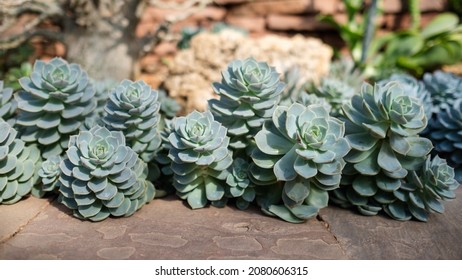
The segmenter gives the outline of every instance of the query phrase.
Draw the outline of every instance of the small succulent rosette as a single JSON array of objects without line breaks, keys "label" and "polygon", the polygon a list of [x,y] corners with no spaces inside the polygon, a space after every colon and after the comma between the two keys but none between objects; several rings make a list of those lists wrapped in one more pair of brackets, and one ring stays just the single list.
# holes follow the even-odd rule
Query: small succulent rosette
[{"label": "small succulent rosette", "polygon": [[131,215],[145,204],[151,201],[155,195],[155,188],[147,179],[147,164],[138,158],[137,154],[126,145],[124,135],[119,131],[110,131],[103,127],[96,126],[89,131],[82,131],[77,135],[71,137],[68,149],[66,153],[68,158],[62,161],[60,165],[59,192],[60,192],[59,201],[69,208],[74,210],[74,216],[83,219],[88,219],[92,221],[102,221],[111,215],[118,217]]},{"label": "small succulent rosette", "polygon": [[123,132],[128,144],[145,162],[149,162],[153,159],[160,148],[161,141],[160,133],[158,129],[160,118],[159,110],[160,108],[157,91],[153,90],[150,86],[143,81],[137,81],[123,80],[109,95],[109,99],[104,109],[106,113],[103,121],[109,129]]},{"label": "small succulent rosette", "polygon": [[41,191],[45,193],[50,192],[57,192],[59,188],[59,184],[60,166],[62,160],[63,160],[60,156],[56,155],[48,158],[47,160],[43,161],[38,172],[42,184]]},{"label": "small succulent rosette", "polygon": [[242,210],[247,209],[250,204],[254,201],[256,192],[253,184],[250,179],[249,174],[249,168],[250,166],[248,162],[242,158],[237,157],[233,162],[230,168],[230,171],[226,179],[226,183],[228,186],[228,190],[227,192],[229,197],[236,198],[236,206]]},{"label": "small succulent rosette", "polygon": [[226,134],[226,128],[222,126],[219,122],[215,121],[213,116],[209,111],[202,113],[195,111],[184,117],[178,117],[172,120],[172,131],[168,138],[172,146],[169,152],[169,156],[172,161],[171,168],[174,174],[173,183],[179,197],[186,200],[193,209],[205,207],[208,201],[218,206],[223,204],[226,183],[224,182],[228,175],[227,169],[232,163],[232,153],[228,150],[229,138]]},{"label": "small succulent rosette", "polygon": [[410,188],[406,180],[410,173],[420,169],[433,147],[430,140],[419,136],[419,133],[425,129],[427,122],[424,108],[421,100],[406,93],[398,82],[393,81],[385,84],[380,83],[373,86],[365,83],[360,94],[354,96],[351,102],[343,107],[346,126],[346,136],[352,148],[351,152],[345,157],[348,164],[344,170],[342,182],[345,186],[341,189],[333,192],[332,201],[343,206],[349,206],[354,205],[363,215],[375,215],[380,211],[396,201],[401,190]]},{"label": "small succulent rosette", "polygon": [[279,192],[279,203],[271,205],[263,201],[265,213],[270,213],[290,222],[300,222],[316,215],[320,208],[327,206],[328,196],[328,191],[339,187],[342,170],[345,165],[344,157],[350,150],[349,142],[344,138],[345,127],[343,123],[330,115],[323,105],[312,105],[306,106],[295,103],[289,107],[280,106],[274,112],[272,121],[265,123],[262,130],[254,137],[257,147],[252,154],[253,163],[259,168],[251,168],[251,175],[258,182],[263,177],[267,183],[271,184],[275,181],[267,180],[270,176],[262,176],[262,170],[271,170],[278,181],[285,182],[282,191],[277,188],[269,188],[268,192],[274,189]]},{"label": "small succulent rosette", "polygon": [[42,157],[46,159],[54,155],[61,155],[68,145],[69,136],[78,132],[86,117],[90,115],[96,107],[95,90],[89,81],[87,73],[78,65],[73,63],[69,64],[61,58],[55,58],[48,62],[36,60],[30,77],[24,77],[19,80],[23,90],[19,91],[15,96],[19,111],[16,124],[21,129],[21,139],[28,143],[37,143],[42,152]]},{"label": "small succulent rosette", "polygon": [[29,194],[36,183],[38,179],[36,166],[40,165],[40,153],[36,145],[26,146],[22,140],[16,138],[18,132],[10,126],[7,122],[0,120],[0,204],[13,204],[20,200],[23,197]]},{"label": "small succulent rosette", "polygon": [[270,67],[267,63],[257,61],[253,58],[249,58],[245,60],[236,60],[230,63],[225,71],[222,72],[222,81],[213,83],[213,90],[221,98],[209,100],[209,107],[217,121],[223,124],[228,130],[228,134],[231,138],[231,142],[230,146],[235,149],[245,149],[249,144],[250,139],[260,130],[265,120],[270,119],[273,112],[280,100],[282,91],[284,90],[285,84],[279,80],[279,76],[274,67]]}]

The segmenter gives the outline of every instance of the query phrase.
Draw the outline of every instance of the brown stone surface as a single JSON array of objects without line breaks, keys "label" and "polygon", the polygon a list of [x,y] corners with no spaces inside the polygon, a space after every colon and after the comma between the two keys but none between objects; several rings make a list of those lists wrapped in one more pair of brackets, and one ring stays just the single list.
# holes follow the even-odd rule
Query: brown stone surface
[{"label": "brown stone surface", "polygon": [[[72,217],[67,209],[55,202],[43,211],[19,233],[0,245],[0,259],[344,259],[345,255],[340,246],[323,224],[315,219],[303,224],[290,224],[261,214],[257,208],[242,212],[231,206],[220,209],[212,207],[193,211],[180,201],[173,198],[155,200],[129,218],[110,218],[98,223],[82,221]],[[17,207],[23,207],[22,203]]]},{"label": "brown stone surface", "polygon": [[291,15],[284,15],[272,14],[267,17],[267,23],[268,29],[272,30],[281,31],[285,30],[304,31],[314,31],[329,30],[333,30],[332,26],[326,23],[321,22],[314,17]]},{"label": "brown stone surface", "polygon": [[322,210],[320,216],[329,226],[330,230],[334,235],[350,259],[462,259],[462,187],[456,191],[456,200],[445,202],[445,214],[431,214],[428,222],[409,221],[403,222],[393,220],[383,215],[372,217],[362,216],[350,210],[341,209],[336,207],[329,207]]},{"label": "brown stone surface", "polygon": [[45,199],[39,199],[31,197],[12,205],[0,205],[0,243],[6,240],[15,234],[41,211],[45,207],[49,204],[49,201]]},{"label": "brown stone surface", "polygon": [[255,33],[261,33],[265,32],[266,22],[264,17],[254,17],[236,16],[230,15],[226,17],[225,22],[228,24],[242,28],[250,32]]}]

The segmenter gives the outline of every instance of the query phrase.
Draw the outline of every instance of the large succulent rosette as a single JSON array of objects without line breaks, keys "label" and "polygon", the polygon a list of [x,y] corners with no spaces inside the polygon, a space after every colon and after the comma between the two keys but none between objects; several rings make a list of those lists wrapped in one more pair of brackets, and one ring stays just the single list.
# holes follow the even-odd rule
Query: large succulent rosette
[{"label": "large succulent rosette", "polygon": [[204,207],[209,200],[214,204],[221,205],[225,192],[225,183],[228,173],[227,169],[232,163],[232,153],[228,150],[229,138],[226,134],[226,128],[214,120],[213,116],[209,111],[202,113],[195,111],[184,117],[178,117],[172,120],[172,131],[168,138],[172,146],[169,152],[169,156],[172,161],[171,168],[174,174],[174,185],[179,197],[186,200],[193,209]]},{"label": "large succulent rosette", "polygon": [[346,136],[353,150],[345,157],[347,163],[341,183],[347,186],[339,190],[335,190],[332,201],[344,206],[355,205],[362,214],[369,215],[375,215],[385,206],[397,200],[396,193],[406,187],[403,183],[409,172],[417,170],[422,166],[432,148],[431,141],[423,137],[419,137],[419,133],[426,127],[427,121],[421,99],[407,95],[398,82],[391,82],[384,84],[378,84],[374,86],[364,83],[360,94],[353,96],[351,103],[344,105],[343,110],[346,126]]},{"label": "large succulent rosette", "polygon": [[291,222],[300,222],[317,214],[319,209],[327,205],[328,195],[327,191],[339,188],[342,170],[346,164],[343,158],[349,151],[350,147],[344,136],[345,128],[343,123],[330,115],[323,105],[310,105],[306,107],[297,103],[288,107],[279,106],[273,114],[272,121],[266,122],[262,129],[255,137],[257,148],[252,154],[252,158],[255,165],[251,168],[251,174],[254,181],[264,185],[270,185],[275,182],[267,170],[271,170],[277,181],[285,181],[284,186],[279,195],[282,204],[270,204],[263,202],[262,208],[267,212]]},{"label": "large succulent rosette", "polygon": [[432,112],[437,113],[446,105],[452,106],[456,100],[462,98],[462,78],[452,73],[444,72],[439,70],[432,73],[425,73],[423,77],[423,81],[426,87],[431,94],[431,98],[433,103]]},{"label": "large succulent rosette", "polygon": [[25,196],[30,193],[34,185],[38,179],[36,166],[40,165],[40,153],[35,145],[27,146],[25,144],[22,140],[16,138],[18,132],[10,126],[7,122],[0,120],[0,204],[11,204],[15,203]]},{"label": "large succulent rosette", "polygon": [[86,72],[81,69],[77,64],[70,64],[60,58],[55,58],[48,62],[36,60],[30,77],[24,77],[19,80],[23,90],[19,91],[15,98],[18,104],[19,114],[16,123],[21,132],[21,139],[29,143],[38,143],[42,153],[42,157],[47,158],[54,155],[60,155],[68,145],[69,136],[77,133],[85,118],[90,115],[96,107],[95,94],[94,88],[90,83]]},{"label": "large succulent rosette", "polygon": [[140,160],[137,155],[130,147],[126,146],[125,139],[122,133],[118,131],[110,131],[103,127],[96,126],[89,131],[82,131],[78,134],[70,138],[67,154],[68,158],[61,162],[60,167],[59,190],[60,194],[59,201],[69,208],[74,210],[74,215],[79,218],[95,221],[100,221],[110,216],[129,216],[153,199],[155,194],[155,187],[147,179],[147,164]]},{"label": "large succulent rosette", "polygon": [[250,140],[261,128],[265,120],[270,119],[273,112],[279,102],[283,90],[285,85],[279,79],[279,75],[274,68],[263,62],[259,62],[252,58],[244,60],[236,60],[230,63],[225,71],[222,72],[222,79],[221,83],[215,82],[213,85],[214,92],[221,98],[219,100],[213,99],[209,101],[209,106],[217,121],[223,124],[228,130],[228,134],[231,138],[231,142],[230,146],[235,149],[245,149],[249,144]]},{"label": "large succulent rosette", "polygon": [[129,80],[124,80],[110,93],[108,102],[105,107],[106,115],[103,120],[108,129],[122,131],[126,137],[127,143],[145,162],[150,162],[154,157],[156,153],[159,149],[162,141],[158,129],[160,118],[159,110],[158,93],[143,81],[139,81],[133,82]]}]

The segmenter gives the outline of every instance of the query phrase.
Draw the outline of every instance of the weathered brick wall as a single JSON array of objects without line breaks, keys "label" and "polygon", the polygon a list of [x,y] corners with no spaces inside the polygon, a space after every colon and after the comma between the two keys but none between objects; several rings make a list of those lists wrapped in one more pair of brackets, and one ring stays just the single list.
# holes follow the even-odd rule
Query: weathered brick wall
[{"label": "weathered brick wall", "polygon": [[[220,21],[247,29],[253,36],[269,32],[284,33],[299,32],[318,35],[333,33],[333,28],[329,25],[320,22],[315,18],[319,14],[330,14],[341,21],[346,19],[343,0],[215,0],[189,17],[175,24],[172,30],[177,32],[186,26],[198,26],[207,27],[214,23]],[[187,12],[181,9],[181,4],[187,2],[184,0],[158,0],[151,3],[158,3],[148,7],[144,12],[136,33],[141,36],[152,31],[169,16],[181,15]],[[409,26],[410,22],[407,6],[408,0],[383,0],[383,14],[379,20],[380,27],[385,30],[394,30]],[[420,7],[422,14],[422,25],[426,24],[429,20],[439,13],[447,9],[447,0],[420,0]],[[178,4],[178,10],[173,7],[172,2]]]}]

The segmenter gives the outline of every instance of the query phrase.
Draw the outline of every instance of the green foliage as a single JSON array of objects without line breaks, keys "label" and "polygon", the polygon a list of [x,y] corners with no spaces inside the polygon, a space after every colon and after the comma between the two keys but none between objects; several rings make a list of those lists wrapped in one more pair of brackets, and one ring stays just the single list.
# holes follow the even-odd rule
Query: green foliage
[{"label": "green foliage", "polygon": [[30,193],[38,178],[36,170],[40,163],[40,153],[35,145],[27,146],[25,144],[22,140],[16,138],[18,132],[6,122],[0,119],[0,198],[0,204],[11,204],[15,203]]},{"label": "green foliage", "polygon": [[[327,191],[339,188],[342,170],[345,165],[343,158],[350,150],[350,146],[344,136],[345,129],[343,123],[330,115],[326,108],[320,105],[310,105],[306,107],[295,102],[291,107],[277,107],[273,114],[272,121],[266,122],[262,129],[255,137],[257,148],[252,154],[253,163],[258,167],[250,170],[254,179],[261,178],[266,170],[271,170],[277,181],[285,182],[280,196],[284,205],[269,205],[263,201],[263,205],[268,206],[265,210],[288,221],[297,222],[315,216],[320,208],[327,206],[328,195]],[[271,183],[272,179],[270,175],[266,183]]]},{"label": "green foliage", "polygon": [[150,182],[146,180],[148,171],[146,163],[139,159],[137,155],[130,147],[126,146],[124,135],[119,131],[110,131],[103,127],[96,126],[89,131],[82,131],[77,135],[71,136],[68,149],[66,153],[68,158],[60,162],[59,193],[59,201],[67,207],[74,210],[74,215],[79,218],[94,221],[101,221],[110,216],[129,216],[153,199],[155,195],[155,188]]},{"label": "green foliage", "polygon": [[231,169],[226,179],[226,182],[229,187],[228,192],[229,192],[228,196],[235,198],[237,198],[236,202],[236,206],[240,209],[245,210],[249,205],[254,200],[255,196],[255,191],[254,186],[250,180],[248,172],[249,172],[249,163],[245,159],[241,158],[235,158],[230,169]]},{"label": "green foliage", "polygon": [[284,84],[279,79],[279,75],[274,68],[263,62],[257,62],[254,58],[249,58],[245,60],[235,60],[230,63],[225,71],[222,72],[222,79],[221,83],[213,82],[213,88],[216,94],[220,96],[219,100],[213,99],[209,101],[209,106],[216,119],[228,129],[228,134],[231,138],[231,142],[230,146],[235,149],[243,149],[249,146],[252,138],[261,128],[265,120],[270,119],[273,112],[280,100],[281,94],[284,89]]},{"label": "green foliage", "polygon": [[174,175],[174,180],[173,184],[177,191],[177,195],[181,198],[187,200],[188,204],[194,209],[203,207],[210,201],[216,205],[221,205],[225,190],[223,181],[227,179],[228,173],[227,169],[232,163],[232,153],[228,150],[229,138],[226,134],[227,130],[218,122],[214,120],[213,116],[210,112],[200,113],[195,111],[184,117],[178,117],[173,120],[172,125],[172,131],[168,138],[172,146],[169,152],[169,156],[172,161],[171,165]]},{"label": "green foliage", "polygon": [[96,102],[94,98],[95,92],[94,87],[89,83],[89,79],[85,71],[77,64],[70,64],[59,58],[54,58],[49,63],[38,60],[35,63],[30,77],[22,77],[19,81],[23,89],[16,94],[15,98],[18,104],[18,115],[16,124],[21,132],[21,139],[28,143],[38,143],[42,153],[42,157],[46,159],[54,155],[61,155],[67,146],[70,135],[77,133],[85,118],[90,115],[96,107]]}]

